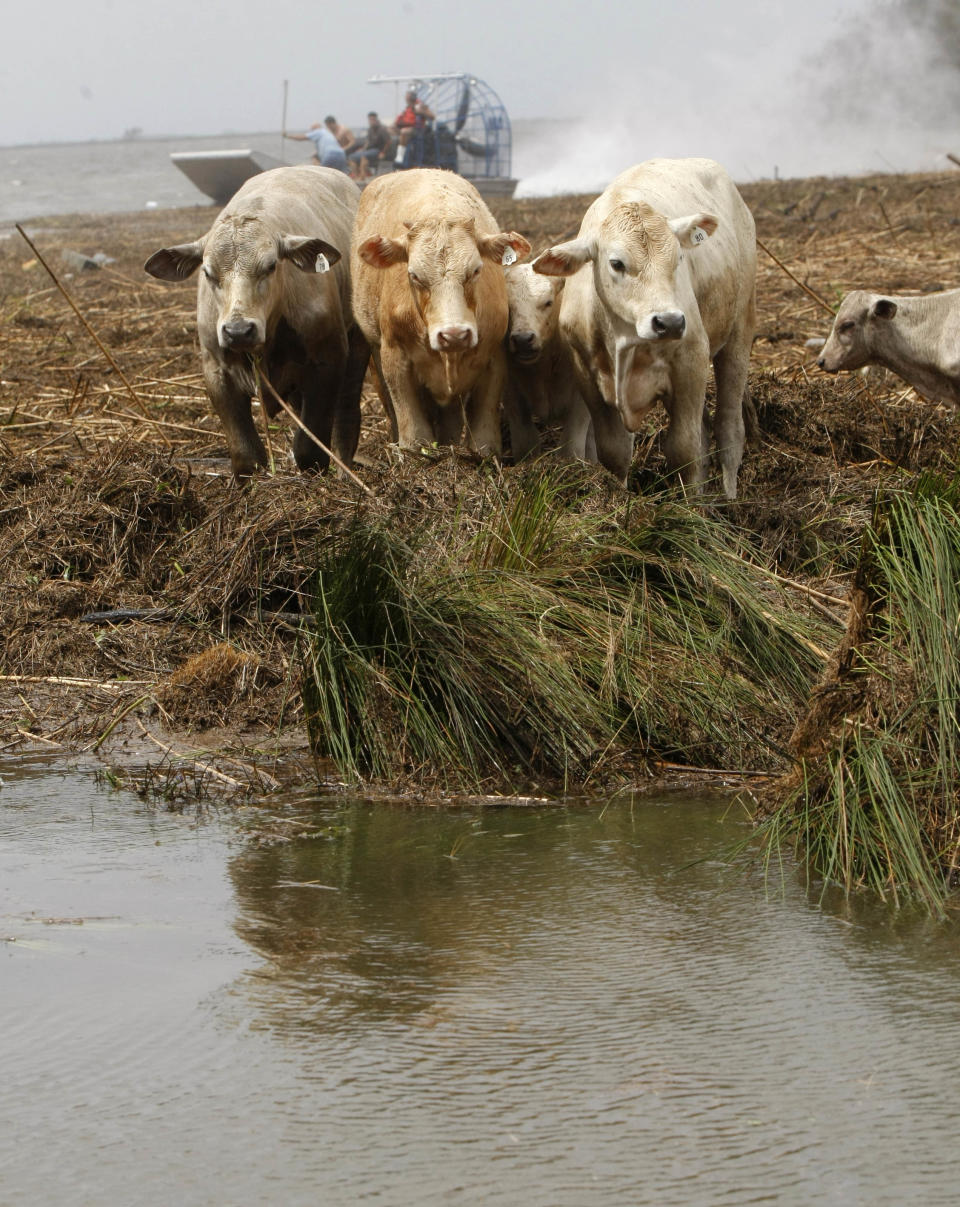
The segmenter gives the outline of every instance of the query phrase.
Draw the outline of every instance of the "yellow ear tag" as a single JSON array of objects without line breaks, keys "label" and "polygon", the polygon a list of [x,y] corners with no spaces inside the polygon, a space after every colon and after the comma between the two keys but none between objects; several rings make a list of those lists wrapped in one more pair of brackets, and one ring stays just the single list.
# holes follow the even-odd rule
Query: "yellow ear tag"
[{"label": "yellow ear tag", "polygon": [[330,265],[324,254],[320,253],[316,258],[315,267],[315,273],[327,273],[330,269]]},{"label": "yellow ear tag", "polygon": [[508,244],[503,253],[501,262],[503,266],[509,266],[513,264],[517,261],[517,256],[516,252],[512,246]]}]

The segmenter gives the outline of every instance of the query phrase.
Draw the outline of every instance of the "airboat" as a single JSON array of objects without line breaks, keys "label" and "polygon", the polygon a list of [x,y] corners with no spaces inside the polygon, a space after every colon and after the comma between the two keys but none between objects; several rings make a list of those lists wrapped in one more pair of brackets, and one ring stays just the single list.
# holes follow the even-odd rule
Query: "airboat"
[{"label": "airboat", "polygon": [[[434,167],[455,171],[472,182],[482,195],[512,197],[518,181],[512,175],[512,134],[509,116],[497,93],[481,79],[465,72],[422,76],[373,76],[367,83],[396,85],[399,112],[401,90],[413,89],[435,116],[419,123],[407,145],[401,168]],[[282,166],[283,161],[261,151],[242,149],[182,152],[171,152],[171,160],[200,191],[222,206],[246,180],[270,168]],[[380,170],[392,171],[397,165],[392,161],[384,163]]]},{"label": "airboat", "polygon": [[512,196],[518,181],[512,175],[512,130],[509,116],[497,93],[481,79],[468,73],[443,73],[435,75],[407,76],[373,76],[367,82],[375,85],[395,84],[398,111],[400,90],[413,89],[434,115],[415,129],[401,167],[436,167],[454,171],[470,180],[483,195]]}]

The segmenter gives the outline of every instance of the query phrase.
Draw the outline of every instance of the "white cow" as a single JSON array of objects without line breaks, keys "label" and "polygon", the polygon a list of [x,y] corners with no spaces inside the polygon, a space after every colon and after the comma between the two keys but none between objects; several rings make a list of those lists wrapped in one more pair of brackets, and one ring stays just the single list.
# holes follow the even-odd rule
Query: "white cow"
[{"label": "white cow", "polygon": [[513,264],[505,270],[509,311],[507,382],[505,409],[510,429],[513,455],[518,460],[540,450],[540,437],[536,422],[561,424],[561,452],[569,458],[596,461],[590,415],[579,393],[569,347],[559,334],[560,300],[565,283],[565,279],[545,277],[534,272],[532,264]]},{"label": "white cow", "polygon": [[893,371],[929,399],[960,405],[960,288],[926,295],[910,297],[882,295],[860,291],[849,292],[841,303],[832,329],[818,360],[819,366],[828,372],[857,369],[868,364],[878,364]]},{"label": "white cow", "polygon": [[[349,264],[345,257],[360,195],[359,188],[338,170],[305,165],[272,169],[247,180],[219,215],[208,232],[195,242],[160,249],[145,262],[146,272],[163,280],[182,281],[199,269],[197,321],[202,371],[208,394],[225,430],[234,474],[242,479],[267,462],[266,451],[253,423],[250,398],[257,392],[256,363],[309,430],[348,463],[356,450],[360,427],[360,394],[370,351],[351,314]],[[328,458],[303,430],[296,430],[293,446],[296,463],[302,469],[327,466]],[[270,418],[280,407],[266,389],[262,401]]]},{"label": "white cow", "polygon": [[664,160],[647,161],[620,174],[587,210],[577,238],[546,250],[533,263],[537,272],[569,277],[561,305],[560,330],[571,346],[581,391],[591,413],[599,461],[622,479],[627,476],[635,434],[652,404],[661,399],[670,415],[663,448],[669,466],[687,485],[698,486],[704,479],[709,440],[704,420],[704,402],[711,360],[714,366],[717,396],[713,428],[726,496],[734,499],[744,443],[744,409],[755,318],[756,241],[753,217],[723,168],[707,159]]}]

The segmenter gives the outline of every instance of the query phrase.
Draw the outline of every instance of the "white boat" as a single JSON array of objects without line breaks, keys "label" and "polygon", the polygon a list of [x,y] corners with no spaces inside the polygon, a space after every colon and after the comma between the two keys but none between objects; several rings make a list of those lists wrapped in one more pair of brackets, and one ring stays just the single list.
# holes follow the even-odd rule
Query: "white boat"
[{"label": "white boat", "polygon": [[203,151],[171,152],[171,160],[190,180],[198,190],[220,205],[226,204],[244,182],[263,171],[284,165],[281,160],[264,152],[248,149]]}]

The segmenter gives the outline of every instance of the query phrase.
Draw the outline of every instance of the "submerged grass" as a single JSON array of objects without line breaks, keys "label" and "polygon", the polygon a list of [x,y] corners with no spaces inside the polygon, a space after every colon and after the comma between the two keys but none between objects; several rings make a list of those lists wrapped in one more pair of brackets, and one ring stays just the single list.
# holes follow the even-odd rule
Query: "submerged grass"
[{"label": "submerged grass", "polygon": [[318,571],[305,681],[306,712],[313,746],[348,778],[429,782],[454,790],[597,787],[638,771],[652,758],[705,766],[756,767],[759,747],[768,766],[778,765],[789,724],[823,665],[822,646],[836,637],[821,620],[802,615],[747,559],[731,526],[674,496],[620,502],[612,512],[600,512],[575,471],[537,468],[506,485],[491,484],[481,521],[464,515],[412,531],[361,516],[326,548]]},{"label": "submerged grass", "polygon": [[960,861],[960,774],[957,761],[960,694],[960,525],[958,481],[927,475],[912,490],[893,493],[878,504],[865,540],[858,572],[864,603],[851,623],[856,630],[842,668],[818,690],[838,697],[820,734],[806,731],[797,749],[802,773],[760,828],[768,854],[791,844],[805,857],[812,873],[849,890],[866,887],[897,903],[913,898],[937,913],[954,886]]}]

